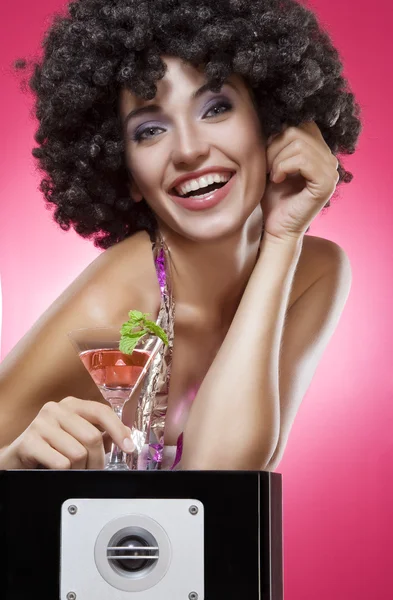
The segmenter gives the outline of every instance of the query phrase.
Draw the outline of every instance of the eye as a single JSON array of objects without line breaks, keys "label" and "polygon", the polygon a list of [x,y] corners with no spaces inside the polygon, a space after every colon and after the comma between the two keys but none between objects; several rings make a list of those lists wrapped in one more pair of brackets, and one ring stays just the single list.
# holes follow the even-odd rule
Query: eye
[{"label": "eye", "polygon": [[214,105],[210,107],[206,113],[204,114],[204,118],[214,118],[214,117],[222,115],[224,113],[231,111],[233,107],[231,103],[227,100],[219,100],[221,101],[215,103]]},{"label": "eye", "polygon": [[162,127],[156,126],[149,126],[143,127],[137,129],[132,137],[133,141],[137,142],[154,139],[160,133],[166,131]]}]

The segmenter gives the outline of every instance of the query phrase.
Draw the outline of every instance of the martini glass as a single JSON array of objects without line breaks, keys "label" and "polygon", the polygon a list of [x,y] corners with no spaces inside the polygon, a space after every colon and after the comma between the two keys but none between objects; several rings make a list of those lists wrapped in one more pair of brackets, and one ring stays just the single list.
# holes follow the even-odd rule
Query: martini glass
[{"label": "martini glass", "polygon": [[[143,381],[163,341],[155,335],[148,333],[142,336],[131,354],[122,353],[119,349],[120,337],[120,327],[98,327],[73,330],[68,335],[82,362],[105,399],[111,406],[121,421],[124,405],[131,398],[134,391]],[[104,469],[113,471],[130,470],[126,462],[126,453],[114,443],[112,444],[109,462]]]}]

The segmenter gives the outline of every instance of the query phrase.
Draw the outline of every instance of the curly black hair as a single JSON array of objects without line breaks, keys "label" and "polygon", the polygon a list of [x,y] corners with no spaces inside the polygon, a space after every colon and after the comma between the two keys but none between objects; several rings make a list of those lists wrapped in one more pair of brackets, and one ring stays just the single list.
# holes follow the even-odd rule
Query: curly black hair
[{"label": "curly black hair", "polygon": [[[33,62],[29,84],[35,95],[35,113],[39,123],[35,138],[38,145],[32,152],[44,174],[40,187],[49,206],[55,205],[54,218],[63,230],[73,227],[80,236],[94,239],[96,247],[107,248],[139,230],[146,230],[153,237],[157,226],[154,214],[145,201],[134,203],[129,195],[129,178],[125,158],[125,146],[118,105],[119,92],[124,87],[147,100],[156,95],[156,83],[166,74],[162,55],[175,56],[203,69],[212,91],[218,90],[231,73],[241,74],[253,93],[259,118],[266,137],[282,131],[284,124],[295,126],[313,119],[317,124],[333,154],[353,154],[361,130],[360,109],[342,74],[343,68],[338,52],[312,12],[294,0],[149,0],[74,0],[68,5],[66,14],[56,14],[42,42],[43,57]],[[351,181],[352,176],[339,162],[339,183]],[[15,69],[28,69],[29,62],[23,59],[15,61]]]}]

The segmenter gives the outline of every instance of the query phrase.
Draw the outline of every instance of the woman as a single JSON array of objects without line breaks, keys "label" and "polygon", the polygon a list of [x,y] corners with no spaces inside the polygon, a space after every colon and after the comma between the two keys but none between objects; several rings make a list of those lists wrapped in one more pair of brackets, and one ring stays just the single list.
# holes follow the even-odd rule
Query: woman
[{"label": "woman", "polygon": [[56,206],[54,217],[63,229],[73,228],[105,250],[44,314],[0,366],[0,468],[102,468],[105,456],[103,430],[126,451],[130,451],[130,431],[106,406],[65,336],[70,329],[122,323],[132,308],[157,316],[163,308],[156,268],[158,251],[162,251],[173,297],[170,319],[174,332],[171,379],[167,370],[168,407],[165,438],[170,463],[184,432],[181,469],[247,469],[274,470],[281,460],[296,413],[347,300],[352,272],[345,251],[330,241],[305,234],[315,216],[328,205],[338,183],[352,180],[335,155],[354,152],[360,130],[359,109],[347,88],[338,54],[310,11],[291,0],[202,0],[119,1],[81,0],[69,4],[69,14],[57,18],[45,38],[43,61],[36,66],[30,85],[37,95],[38,147],[33,152],[45,174],[41,187],[48,202]]}]

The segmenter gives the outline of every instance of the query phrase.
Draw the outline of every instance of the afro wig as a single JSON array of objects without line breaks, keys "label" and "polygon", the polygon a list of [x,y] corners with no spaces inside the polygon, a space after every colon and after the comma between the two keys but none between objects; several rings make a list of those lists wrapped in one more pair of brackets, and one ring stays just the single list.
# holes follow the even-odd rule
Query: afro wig
[{"label": "afro wig", "polygon": [[[35,137],[38,146],[32,150],[43,176],[40,187],[49,206],[55,205],[54,218],[64,231],[72,226],[81,236],[93,239],[97,247],[107,248],[138,231],[145,230],[153,237],[157,226],[154,214],[145,201],[134,203],[129,194],[129,176],[125,159],[125,145],[118,104],[120,90],[125,87],[146,100],[155,98],[157,82],[165,76],[164,54],[177,57],[203,70],[212,90],[218,90],[232,73],[242,76],[252,93],[265,137],[281,132],[284,125],[297,126],[306,121],[315,121],[333,154],[353,154],[361,129],[360,110],[342,74],[343,67],[338,52],[312,12],[294,0],[156,0],[74,0],[68,5],[66,14],[56,15],[44,38],[42,58],[33,62],[29,84],[35,95],[35,113],[39,124]],[[351,181],[352,175],[339,163],[339,183]],[[28,64],[24,59],[15,62],[16,69],[26,69]]]}]

